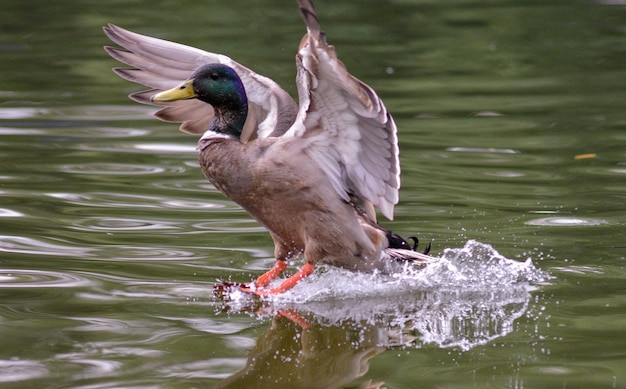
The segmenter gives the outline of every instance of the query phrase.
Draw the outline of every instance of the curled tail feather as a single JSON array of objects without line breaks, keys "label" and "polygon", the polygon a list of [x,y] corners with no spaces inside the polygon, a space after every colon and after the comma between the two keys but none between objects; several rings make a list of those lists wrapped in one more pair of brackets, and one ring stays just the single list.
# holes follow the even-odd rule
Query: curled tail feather
[{"label": "curled tail feather", "polygon": [[410,237],[414,242],[413,247],[402,237],[393,231],[387,230],[387,238],[390,246],[383,251],[394,259],[402,261],[414,261],[426,263],[433,262],[436,258],[428,255],[431,247],[430,242],[423,253],[417,251],[418,241],[416,237]]}]

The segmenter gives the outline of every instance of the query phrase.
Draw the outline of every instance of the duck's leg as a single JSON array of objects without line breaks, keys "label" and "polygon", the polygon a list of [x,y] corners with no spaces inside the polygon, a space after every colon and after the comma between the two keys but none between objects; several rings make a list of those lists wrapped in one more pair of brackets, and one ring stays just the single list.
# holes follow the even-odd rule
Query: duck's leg
[{"label": "duck's leg", "polygon": [[294,287],[297,283],[311,274],[314,270],[314,265],[310,263],[306,263],[298,272],[283,281],[278,287],[269,289],[263,288],[258,288],[253,292],[261,297],[265,296],[282,293]]},{"label": "duck's leg", "polygon": [[263,288],[270,284],[273,280],[279,276],[287,268],[287,264],[285,260],[277,259],[276,263],[270,270],[258,277],[255,281],[242,284],[228,283],[222,282],[221,289],[234,286],[239,288],[242,291],[248,293],[255,293],[256,288]]},{"label": "duck's leg", "polygon": [[255,286],[261,288],[265,287],[268,285],[286,269],[287,265],[286,261],[282,260],[277,260],[273,268],[257,278],[255,282]]}]

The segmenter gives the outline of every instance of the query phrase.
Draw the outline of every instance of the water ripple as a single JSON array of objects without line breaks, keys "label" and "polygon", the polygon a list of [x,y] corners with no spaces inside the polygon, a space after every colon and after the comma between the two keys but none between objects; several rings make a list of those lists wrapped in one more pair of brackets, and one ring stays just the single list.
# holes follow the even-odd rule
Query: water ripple
[{"label": "water ripple", "polygon": [[233,371],[243,368],[246,363],[246,358],[212,358],[212,359],[196,361],[188,363],[175,364],[161,369],[160,373],[165,377],[173,377],[189,379],[224,379],[231,375]]},{"label": "water ripple", "polygon": [[36,119],[59,120],[67,120],[78,121],[87,120],[92,121],[96,120],[101,121],[139,120],[150,119],[155,109],[141,106],[135,106],[98,105],[94,106],[74,106],[47,108],[12,107],[6,108],[0,108],[0,119]]},{"label": "water ripple", "polygon": [[84,164],[69,164],[60,166],[60,170],[67,173],[82,174],[107,175],[133,175],[156,174],[165,172],[165,168],[158,166],[154,166],[133,164],[111,163],[86,163]]},{"label": "water ripple", "polygon": [[101,217],[96,217],[72,222],[72,228],[82,231],[135,231],[152,230],[175,229],[180,228],[175,224],[181,224],[179,223],[147,220],[143,219],[115,218]]},{"label": "water ripple", "polygon": [[58,182],[63,180],[63,178],[57,175],[47,174],[40,174],[31,171],[27,174],[15,175],[4,175],[0,177],[0,180],[4,181],[8,181],[12,183],[23,183],[30,184],[34,183],[41,184],[51,182]]},{"label": "water ripple", "polygon": [[601,275],[605,273],[600,266],[583,266],[585,265],[577,266],[573,265],[566,267],[561,267],[557,266],[552,268],[551,270],[583,275],[588,274],[596,274]]},{"label": "water ripple", "polygon": [[74,274],[50,271],[40,270],[10,269],[0,269],[0,289],[17,288],[64,288],[84,286],[93,284],[93,282],[87,279]]},{"label": "water ripple", "polygon": [[102,260],[113,261],[117,261],[126,262],[130,260],[135,261],[170,261],[199,259],[204,258],[196,253],[189,251],[182,250],[178,248],[162,247],[149,247],[127,246],[109,246],[107,245],[105,250],[106,252],[106,256],[101,256]]},{"label": "water ripple", "polygon": [[120,138],[141,137],[151,134],[149,130],[125,127],[122,128],[118,127],[113,127],[99,126],[94,128],[90,127],[82,127],[76,130],[81,137],[82,138],[93,138],[101,141],[105,138],[112,138],[116,139]]},{"label": "water ripple", "polygon": [[154,196],[142,195],[124,194],[101,192],[93,192],[89,193],[48,193],[47,196],[65,200],[75,205],[112,208],[159,208],[159,197]]},{"label": "water ripple", "polygon": [[184,323],[191,328],[198,331],[207,333],[224,335],[231,334],[236,334],[242,331],[249,326],[246,324],[240,324],[232,322],[220,322],[207,318],[198,318],[176,317],[160,317],[160,318]]},{"label": "water ripple", "polygon": [[484,153],[505,154],[519,154],[520,151],[512,149],[485,148],[460,147],[450,147],[445,150],[455,152],[479,153]]},{"label": "water ripple", "polygon": [[187,191],[212,192],[219,192],[212,185],[208,183],[204,180],[192,179],[188,180],[182,179],[173,180],[161,181],[153,183],[156,188],[163,189],[184,189]]},{"label": "water ripple", "polygon": [[[141,144],[134,144],[126,142],[122,143],[110,143],[101,142],[97,143],[87,143],[78,145],[77,148],[81,150],[107,152],[123,152],[136,153],[144,151],[151,154],[157,153],[161,154],[168,153],[173,153],[177,154],[184,153],[197,153],[195,145],[190,144],[186,145],[171,143]],[[137,136],[147,135],[145,134],[135,134]]]},{"label": "water ripple", "polygon": [[127,105],[96,105],[92,106],[75,106],[59,108],[55,108],[54,113],[54,118],[58,120],[65,120],[80,121],[84,120],[95,121],[115,121],[146,120],[151,120],[152,116],[156,109],[153,107]]},{"label": "water ripple", "polygon": [[28,380],[38,378],[48,374],[48,369],[40,362],[28,360],[11,359],[9,360],[0,360],[0,382],[12,382]]},{"label": "water ripple", "polygon": [[528,225],[541,226],[595,226],[609,224],[608,221],[600,219],[585,218],[565,217],[547,217],[527,221],[524,223]]},{"label": "water ripple", "polygon": [[[83,379],[110,376],[121,369],[123,367],[123,363],[118,361],[95,359],[84,359],[78,358],[74,355],[70,354],[71,358],[71,362],[78,364],[87,366],[81,373],[74,375],[74,379],[78,380]],[[58,359],[64,359],[65,355],[60,355]]]},{"label": "water ripple", "polygon": [[36,117],[50,114],[51,111],[49,109],[41,108],[33,108],[13,107],[8,108],[0,108],[0,119],[28,119]]},{"label": "water ripple", "polygon": [[23,217],[24,215],[25,214],[8,209],[4,208],[0,208],[0,217]]},{"label": "water ripple", "polygon": [[166,153],[176,153],[176,154],[184,152],[192,153],[196,154],[197,152],[196,146],[191,144],[184,144],[184,145],[173,143],[154,143],[152,144],[137,144],[133,145],[134,148],[140,150],[146,150],[151,152]]},{"label": "water ripple", "polygon": [[42,130],[30,129],[16,128],[8,127],[0,127],[0,135],[40,135],[46,133]]},{"label": "water ripple", "polygon": [[0,235],[0,252],[4,252],[24,254],[47,255],[51,255],[69,257],[83,257],[90,256],[94,250],[89,248],[53,243],[48,242],[32,238],[18,236]]},{"label": "water ripple", "polygon": [[[112,139],[144,137],[150,135],[150,131],[145,129],[141,129],[125,127],[123,128],[115,127],[81,125],[77,127],[72,127],[64,132],[62,136],[52,131],[45,132],[47,136],[38,138],[43,141],[62,141],[65,143],[89,142],[90,146],[94,147],[96,143],[99,144],[105,139]],[[86,145],[79,143],[77,148],[81,149]],[[129,143],[122,143],[124,148]]]},{"label": "water ripple", "polygon": [[[225,208],[227,201],[222,204],[215,202],[206,202],[203,200],[194,201],[184,200],[168,200],[163,202],[166,208],[171,208],[194,209],[218,209]],[[231,202],[230,204],[230,208],[234,208]]]},{"label": "water ripple", "polygon": [[[187,210],[194,211],[208,209],[224,209],[228,210],[237,209],[239,208],[231,202],[226,200],[200,199],[195,201],[189,200],[178,200],[163,196],[138,195],[121,193],[97,192],[89,193],[47,193],[46,195],[51,197],[65,200],[72,204],[77,205],[93,207],[118,208],[131,208],[168,209]],[[83,212],[79,209],[75,209],[76,212]]]},{"label": "water ripple", "polygon": [[266,230],[253,219],[232,219],[230,220],[214,220],[201,223],[197,223],[193,225],[194,228],[200,230],[208,230],[221,233],[244,232],[260,232]]}]

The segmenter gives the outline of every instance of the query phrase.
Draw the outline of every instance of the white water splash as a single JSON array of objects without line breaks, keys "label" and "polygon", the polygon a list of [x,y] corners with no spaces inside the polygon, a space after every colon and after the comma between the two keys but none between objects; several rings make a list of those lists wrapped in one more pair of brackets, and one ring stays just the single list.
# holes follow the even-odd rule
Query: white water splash
[{"label": "white water splash", "polygon": [[[530,259],[523,262],[509,259],[501,255],[490,245],[470,240],[461,249],[446,249],[438,262],[421,267],[405,266],[400,272],[390,275],[356,273],[332,267],[325,267],[286,293],[268,298],[269,308],[264,312],[275,312],[282,309],[295,310],[325,325],[334,326],[347,322],[397,329],[411,339],[417,338],[422,343],[434,343],[441,347],[458,347],[464,351],[507,334],[512,331],[514,321],[526,312],[530,298],[530,293],[536,286],[548,282],[549,275],[535,267]],[[250,303],[250,297],[240,292],[232,292],[229,297],[229,307],[237,312]]]}]

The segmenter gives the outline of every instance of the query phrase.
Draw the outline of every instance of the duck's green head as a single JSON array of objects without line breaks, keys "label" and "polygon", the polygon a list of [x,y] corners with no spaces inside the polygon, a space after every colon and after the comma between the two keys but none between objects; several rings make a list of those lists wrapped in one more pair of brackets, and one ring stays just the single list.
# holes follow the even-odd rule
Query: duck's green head
[{"label": "duck's green head", "polygon": [[218,63],[205,65],[199,68],[185,81],[180,85],[174,88],[157,94],[152,97],[153,102],[168,102],[196,98],[211,105],[215,112],[215,118],[209,129],[213,131],[230,135],[239,138],[248,113],[248,106],[246,93],[242,81],[233,68]]}]

